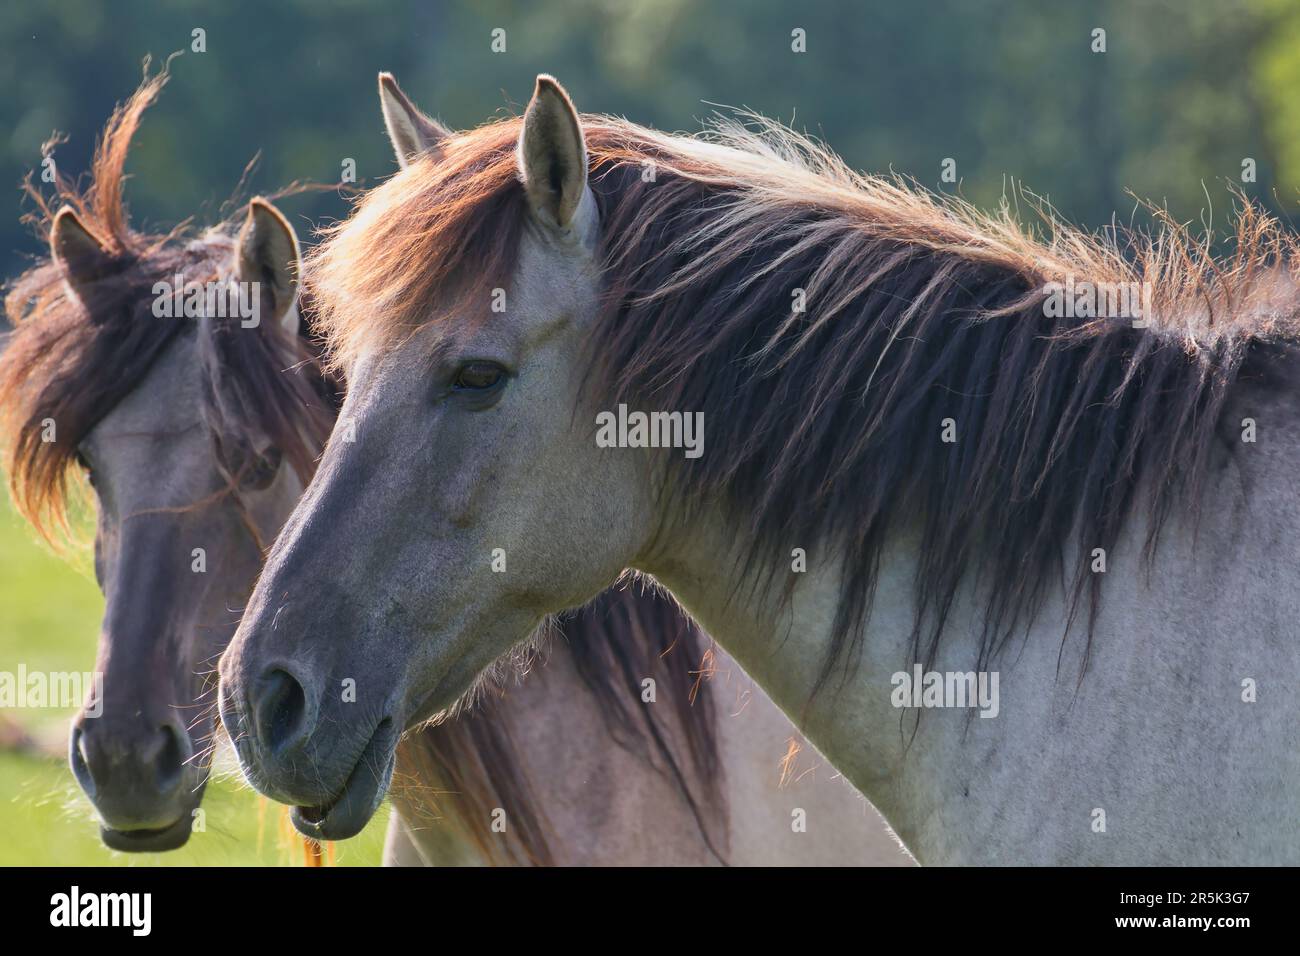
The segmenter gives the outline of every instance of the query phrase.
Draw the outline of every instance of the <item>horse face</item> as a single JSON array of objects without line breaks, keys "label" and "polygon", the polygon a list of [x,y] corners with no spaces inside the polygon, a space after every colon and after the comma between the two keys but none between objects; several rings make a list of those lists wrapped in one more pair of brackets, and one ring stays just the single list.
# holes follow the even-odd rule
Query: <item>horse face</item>
[{"label": "horse face", "polygon": [[[301,488],[291,468],[279,466],[277,454],[258,436],[215,433],[204,407],[199,341],[205,328],[182,329],[131,392],[105,415],[80,444],[79,457],[94,491],[96,507],[95,573],[106,599],[95,671],[103,677],[72,725],[69,751],[73,774],[100,814],[102,838],[112,849],[153,852],[178,847],[187,841],[208,775],[206,754],[216,713],[205,691],[261,564],[257,535],[269,538],[294,505]],[[63,216],[57,229],[78,228]],[[76,288],[75,267],[67,279]]]},{"label": "horse face", "polygon": [[485,317],[458,314],[409,317],[421,329],[396,345],[364,355],[350,368],[348,397],[313,483],[278,540],[239,631],[222,661],[221,711],[250,780],[261,792],[295,806],[294,823],[306,834],[327,840],[358,832],[383,798],[399,733],[451,706],[498,657],[525,639],[546,615],[583,602],[611,583],[642,547],[651,497],[644,462],[633,452],[597,448],[594,411],[580,395],[585,327],[597,309],[598,280],[593,250],[597,221],[576,114],[553,82],[534,97],[520,150],[526,182],[540,178],[504,312]]}]

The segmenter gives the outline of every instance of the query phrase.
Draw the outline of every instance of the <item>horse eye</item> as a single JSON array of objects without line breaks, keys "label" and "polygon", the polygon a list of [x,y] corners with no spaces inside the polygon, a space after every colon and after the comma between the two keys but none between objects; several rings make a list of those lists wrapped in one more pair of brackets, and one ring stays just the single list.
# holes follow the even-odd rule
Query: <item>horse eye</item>
[{"label": "horse eye", "polygon": [[265,489],[271,485],[279,471],[282,460],[282,454],[277,448],[271,448],[261,454],[256,456],[255,460],[240,471],[240,489],[257,491]]},{"label": "horse eye", "polygon": [[453,388],[457,390],[481,391],[493,388],[500,382],[505,374],[505,369],[493,362],[476,361],[468,363],[460,368],[453,383]]}]

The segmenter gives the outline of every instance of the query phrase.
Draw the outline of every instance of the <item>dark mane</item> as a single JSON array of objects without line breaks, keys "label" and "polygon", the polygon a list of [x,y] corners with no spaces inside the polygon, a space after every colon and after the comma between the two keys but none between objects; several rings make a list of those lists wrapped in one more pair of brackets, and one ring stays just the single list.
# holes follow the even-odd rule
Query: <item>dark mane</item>
[{"label": "dark mane", "polygon": [[[588,391],[603,402],[705,413],[711,452],[695,461],[673,460],[669,486],[687,507],[709,500],[729,501],[748,546],[743,561],[776,577],[774,555],[798,546],[844,562],[843,588],[822,684],[861,642],[885,542],[901,532],[920,535],[913,643],[917,658],[933,657],[959,587],[970,575],[986,596],[980,663],[1033,620],[1052,587],[1065,578],[1073,621],[1085,596],[1094,620],[1101,580],[1088,572],[1092,548],[1111,549],[1136,507],[1149,514],[1148,560],[1175,504],[1200,501],[1208,456],[1228,398],[1244,369],[1264,370],[1277,352],[1294,352],[1300,255],[1281,227],[1249,204],[1237,211],[1234,252],[1218,260],[1182,226],[1165,221],[1151,234],[1091,235],[1047,219],[1047,236],[1034,235],[1006,212],[990,216],[898,181],[854,174],[823,147],[786,130],[725,125],[703,138],[667,136],[609,117],[586,116],[584,122],[593,188],[601,211],[604,305],[594,325]],[[391,343],[453,294],[507,282],[516,261],[524,205],[514,157],[520,122],[511,118],[450,138],[436,163],[423,159],[369,195],[314,254],[323,328],[335,362],[345,367],[364,349]],[[1047,283],[1071,281],[1146,285],[1153,301],[1146,329],[1127,319],[1053,317],[1045,307]],[[945,418],[956,424],[956,442],[939,441]],[[794,290],[802,290],[806,310],[792,309]]]},{"label": "dark mane", "polygon": [[[570,653],[588,692],[595,696],[612,740],[668,780],[681,793],[696,820],[702,841],[725,863],[727,814],[720,787],[723,771],[718,756],[714,715],[709,701],[691,703],[707,639],[670,598],[635,584],[606,591],[589,605],[557,621],[557,653]],[[472,709],[410,735],[400,743],[392,797],[410,826],[436,825],[444,815],[485,858],[497,864],[552,865],[557,861],[547,836],[550,827],[543,808],[521,766],[518,748],[499,716],[504,698],[499,690],[483,689]],[[641,704],[641,679],[654,675],[670,713],[660,717],[658,707]],[[492,812],[497,807],[504,808],[511,823],[504,833],[491,832]]]},{"label": "dark mane", "polygon": [[[163,235],[133,231],[122,199],[126,158],[142,117],[167,81],[166,72],[147,78],[131,98],[113,113],[97,145],[87,188],[83,189],[60,173],[49,198],[29,182],[24,187],[37,208],[26,218],[45,239],[59,208],[71,207],[112,257],[106,273],[78,295],[72,295],[58,262],[44,257],[9,285],[4,304],[12,329],[0,354],[0,449],[16,507],[49,540],[53,530],[66,531],[66,507],[78,446],[104,415],[134,389],[177,335],[202,334],[201,353],[207,376],[205,415],[219,444],[258,431],[270,437],[306,482],[333,419],[328,406],[330,389],[315,365],[316,352],[305,336],[289,342],[279,328],[263,328],[255,334],[238,334],[237,318],[209,318],[200,323],[152,316],[153,284],[182,275],[185,281],[206,282],[227,276],[233,267],[238,219],[226,220],[195,236],[184,224]],[[42,440],[46,420],[56,423],[56,441]],[[302,362],[301,374],[283,375],[283,368]]]}]

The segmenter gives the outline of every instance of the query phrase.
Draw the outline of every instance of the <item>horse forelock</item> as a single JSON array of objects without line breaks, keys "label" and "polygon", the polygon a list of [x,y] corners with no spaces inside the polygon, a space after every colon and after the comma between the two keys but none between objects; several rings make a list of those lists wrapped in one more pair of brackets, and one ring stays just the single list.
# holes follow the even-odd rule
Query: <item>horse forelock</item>
[{"label": "horse forelock", "polygon": [[[165,72],[151,77],[112,115],[97,145],[89,182],[83,187],[58,173],[50,197],[28,183],[24,186],[36,209],[25,218],[45,240],[59,208],[70,207],[102,244],[110,262],[104,274],[72,293],[62,267],[47,254],[8,285],[4,309],[12,327],[0,356],[0,453],[17,509],[54,545],[68,533],[67,509],[77,482],[72,479],[78,446],[105,415],[136,387],[177,335],[194,331],[186,318],[157,318],[153,313],[155,284],[223,282],[232,273],[239,221],[234,216],[195,235],[187,222],[162,235],[132,230],[123,202],[124,169],[131,143],[142,116],[166,83]],[[315,371],[317,353],[305,335],[292,342],[281,341],[278,329],[242,330],[237,315],[205,320],[204,367],[213,381],[220,377],[224,390],[204,389],[205,415],[211,426],[236,434],[257,429],[279,445],[304,478],[309,476],[332,419],[327,384]],[[281,370],[297,363],[307,367],[299,376],[280,375]],[[288,412],[289,400],[307,404],[306,414]],[[45,440],[48,422],[55,426],[55,440]]]}]

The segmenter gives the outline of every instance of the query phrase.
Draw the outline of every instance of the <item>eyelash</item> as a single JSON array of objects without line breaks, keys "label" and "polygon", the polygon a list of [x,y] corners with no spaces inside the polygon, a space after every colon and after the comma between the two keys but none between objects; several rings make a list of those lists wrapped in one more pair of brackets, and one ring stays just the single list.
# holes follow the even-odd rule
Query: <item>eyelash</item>
[{"label": "eyelash", "polygon": [[[497,387],[507,378],[508,373],[502,366],[495,362],[483,360],[478,360],[465,363],[457,371],[452,382],[452,390],[460,392],[487,392]],[[493,376],[491,381],[486,384],[469,384],[464,381],[467,372],[472,370],[480,373],[485,371]]]}]

